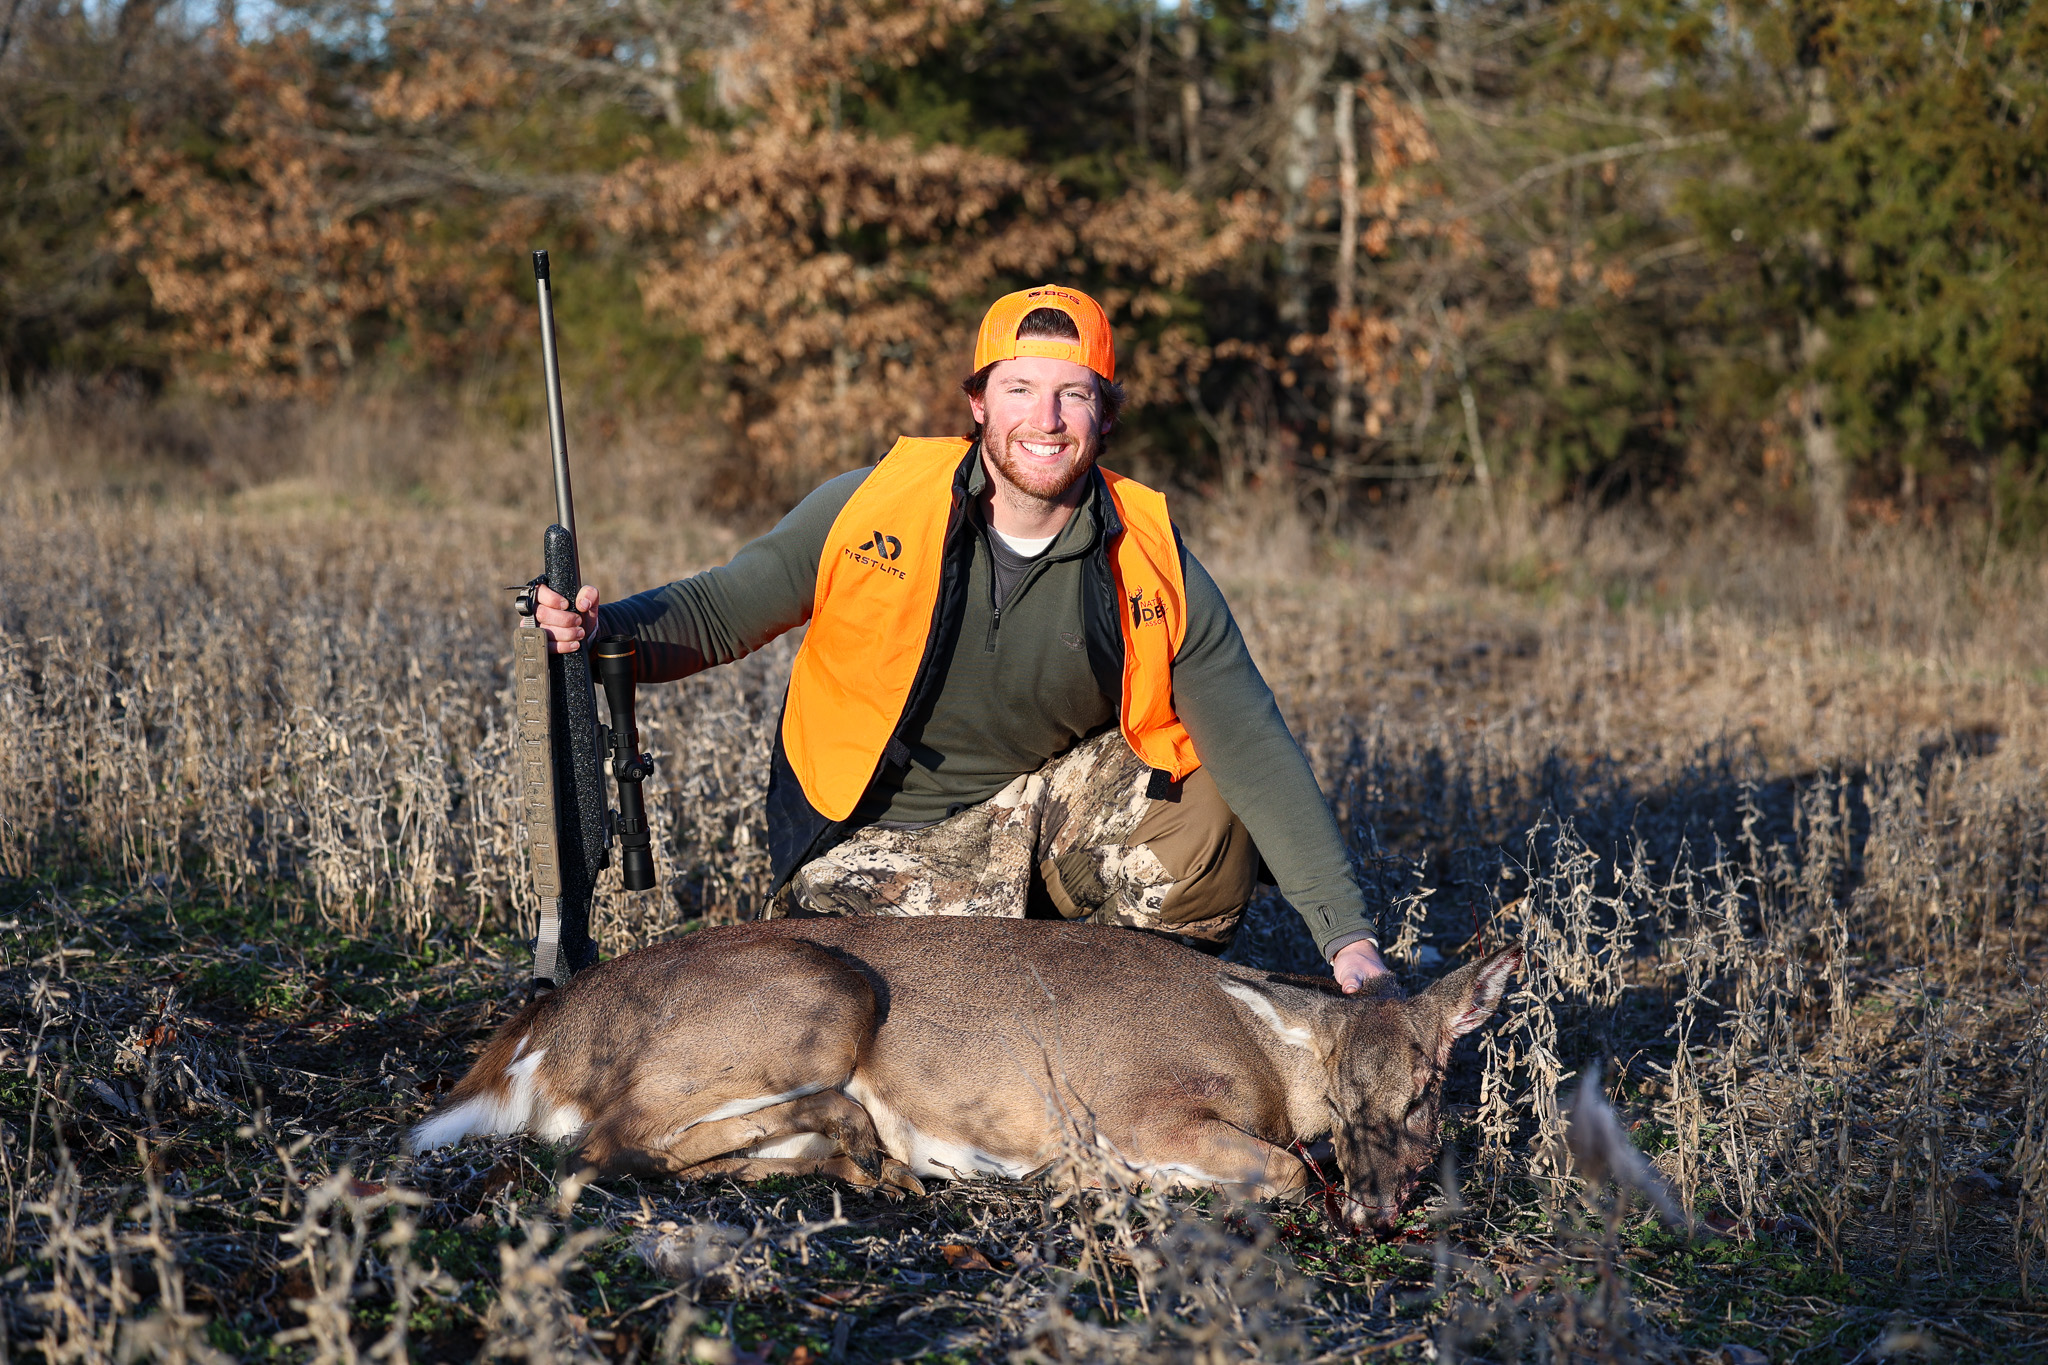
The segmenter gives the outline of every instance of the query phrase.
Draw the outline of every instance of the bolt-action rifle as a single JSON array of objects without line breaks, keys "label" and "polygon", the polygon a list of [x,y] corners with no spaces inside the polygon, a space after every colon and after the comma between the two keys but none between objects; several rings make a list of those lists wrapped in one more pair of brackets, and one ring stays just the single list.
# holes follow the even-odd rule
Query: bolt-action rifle
[{"label": "bolt-action rifle", "polygon": [[[607,866],[613,836],[620,844],[623,884],[627,890],[650,890],[657,882],[641,785],[652,770],[651,756],[641,752],[634,711],[636,643],[631,636],[613,635],[572,653],[554,654],[535,618],[535,588],[544,584],[573,604],[581,585],[547,251],[532,252],[537,287],[558,520],[544,531],[544,572],[521,589],[514,605],[520,619],[514,638],[517,743],[532,871],[541,909],[534,949],[533,982],[537,988],[557,987],[598,959],[597,946],[589,934],[589,911],[598,873]],[[608,750],[618,794],[618,812],[610,810],[603,785],[602,754]],[[591,660],[606,694],[611,726],[597,723]]]}]

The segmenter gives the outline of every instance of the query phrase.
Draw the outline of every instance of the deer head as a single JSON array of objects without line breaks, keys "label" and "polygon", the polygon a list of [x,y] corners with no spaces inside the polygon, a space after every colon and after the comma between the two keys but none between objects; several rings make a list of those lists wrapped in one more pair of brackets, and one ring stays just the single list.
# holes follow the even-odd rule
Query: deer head
[{"label": "deer head", "polygon": [[1363,1003],[1349,1016],[1330,1057],[1336,1162],[1344,1180],[1343,1216],[1355,1230],[1393,1225],[1423,1172],[1433,1164],[1438,1152],[1442,1077],[1454,1042],[1489,1019],[1524,956],[1517,944],[1452,972],[1411,1000],[1392,995]]}]

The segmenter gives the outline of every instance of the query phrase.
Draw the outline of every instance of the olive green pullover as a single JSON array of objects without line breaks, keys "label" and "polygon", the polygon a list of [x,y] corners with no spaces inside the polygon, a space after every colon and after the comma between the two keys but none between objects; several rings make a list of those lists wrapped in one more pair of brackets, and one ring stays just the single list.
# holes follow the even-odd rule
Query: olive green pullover
[{"label": "olive green pullover", "polygon": [[[943,648],[943,680],[925,714],[906,729],[912,760],[899,776],[878,784],[855,815],[859,822],[924,825],[991,798],[1011,781],[1117,722],[1117,699],[1104,695],[1090,666],[1083,635],[1081,563],[1100,534],[1093,495],[998,605],[988,531],[978,512],[988,475],[977,459],[968,478],[981,537],[972,561],[962,628]],[[1174,706],[1224,799],[1245,824],[1282,892],[1302,917],[1325,957],[1374,934],[1333,816],[1212,578],[1182,546],[1188,626],[1172,669]],[[666,682],[742,657],[810,618],[822,548],[837,516],[870,471],[864,468],[836,477],[812,492],[772,530],[742,548],[728,564],[601,607],[604,630],[638,638],[641,681]]]}]

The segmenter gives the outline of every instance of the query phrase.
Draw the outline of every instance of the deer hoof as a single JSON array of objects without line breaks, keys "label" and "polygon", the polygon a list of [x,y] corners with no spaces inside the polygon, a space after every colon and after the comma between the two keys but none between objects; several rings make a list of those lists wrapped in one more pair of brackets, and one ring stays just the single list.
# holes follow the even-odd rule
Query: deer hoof
[{"label": "deer hoof", "polygon": [[892,1158],[885,1157],[882,1162],[880,1181],[885,1190],[897,1196],[905,1195],[921,1197],[926,1194],[925,1187],[906,1165]]}]

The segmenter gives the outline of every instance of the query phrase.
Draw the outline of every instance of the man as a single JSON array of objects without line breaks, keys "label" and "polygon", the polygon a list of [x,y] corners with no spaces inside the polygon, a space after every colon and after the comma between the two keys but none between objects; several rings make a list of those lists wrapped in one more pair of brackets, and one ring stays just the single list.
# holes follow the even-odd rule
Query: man
[{"label": "man", "polygon": [[1001,298],[982,321],[966,393],[976,426],[973,439],[901,439],[880,464],[830,479],[728,564],[603,607],[587,585],[575,605],[542,588],[537,619],[559,653],[614,632],[637,637],[640,681],[669,681],[739,657],[808,622],[785,701],[767,799],[777,914],[1056,914],[1160,932],[1219,951],[1233,937],[1263,858],[1348,992],[1386,973],[1335,821],[1213,581],[1181,544],[1159,494],[1096,465],[1123,401],[1106,314],[1081,291],[1050,285]]}]

